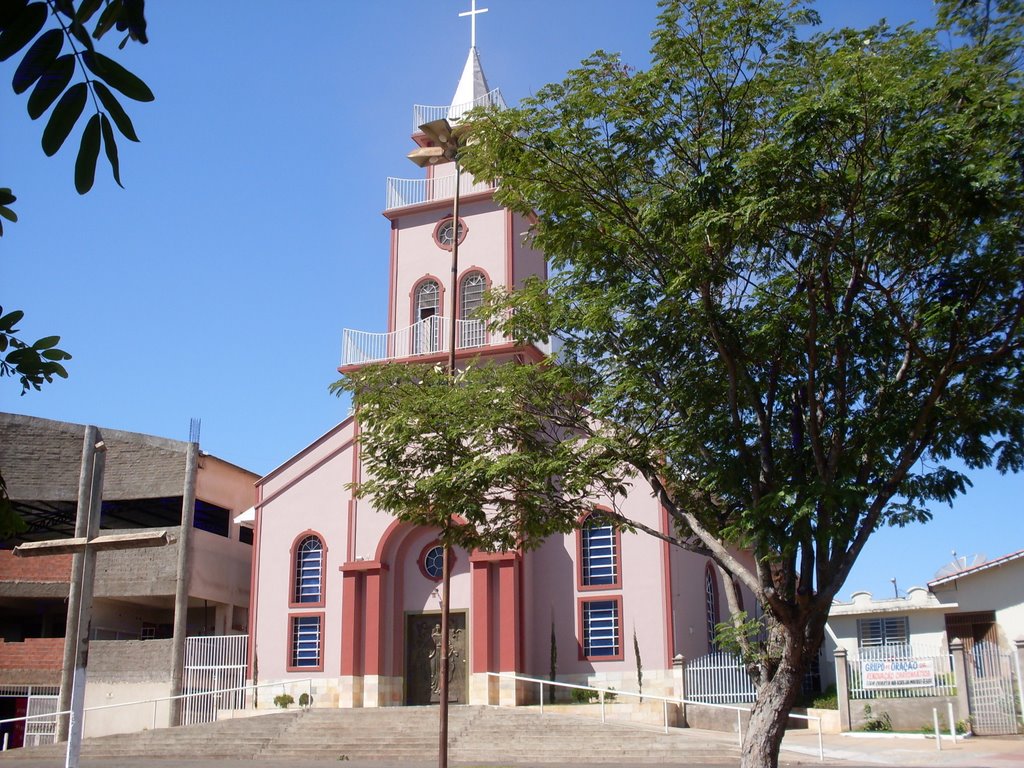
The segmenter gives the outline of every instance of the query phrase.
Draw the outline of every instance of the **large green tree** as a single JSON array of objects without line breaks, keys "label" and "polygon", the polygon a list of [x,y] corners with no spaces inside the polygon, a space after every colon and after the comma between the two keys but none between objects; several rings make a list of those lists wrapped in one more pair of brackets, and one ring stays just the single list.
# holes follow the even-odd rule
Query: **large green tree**
[{"label": "large green tree", "polygon": [[[775,766],[786,720],[808,665],[818,652],[831,603],[868,539],[879,527],[929,519],[928,504],[951,501],[970,484],[960,467],[1018,471],[1024,463],[1024,117],[1020,69],[1022,8],[1019,0],[940,3],[936,29],[887,27],[814,33],[815,12],[799,0],[663,0],[648,70],[638,71],[602,51],[516,109],[475,115],[464,162],[475,176],[500,179],[496,198],[511,209],[537,217],[531,237],[553,263],[552,277],[493,300],[495,322],[524,341],[557,336],[562,345],[548,407],[570,397],[578,420],[562,423],[556,439],[531,443],[537,474],[594,471],[595,489],[613,489],[634,474],[647,479],[672,518],[673,532],[647,531],[713,558],[724,572],[740,646],[758,693],[743,747],[743,766]],[[743,631],[737,586],[750,589],[764,609],[765,641]],[[381,411],[363,415],[363,441],[396,439],[373,425]],[[401,439],[411,446],[438,427],[422,416]],[[358,403],[372,391],[372,371],[349,378]],[[471,436],[482,413],[468,410],[456,419]],[[403,403],[391,397],[387,423],[401,423]],[[494,400],[517,389],[484,382]],[[416,485],[422,477],[408,472],[393,482]],[[469,371],[460,386],[478,386]]]}]

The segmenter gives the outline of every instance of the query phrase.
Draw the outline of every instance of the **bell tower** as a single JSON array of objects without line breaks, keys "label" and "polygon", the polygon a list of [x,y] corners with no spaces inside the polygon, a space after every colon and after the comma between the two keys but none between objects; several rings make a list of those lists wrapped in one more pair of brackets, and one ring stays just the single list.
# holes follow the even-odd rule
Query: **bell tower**
[{"label": "bell tower", "polygon": [[[443,106],[414,105],[411,159],[425,171],[420,178],[388,178],[384,215],[391,223],[386,332],[345,330],[340,371],[344,373],[368,363],[385,361],[442,362],[447,359],[454,319],[456,361],[479,357],[538,360],[547,352],[532,345],[517,346],[510,340],[489,330],[475,314],[485,291],[494,287],[513,289],[531,275],[546,276],[546,264],[543,254],[523,243],[529,223],[522,217],[499,206],[493,199],[494,187],[490,181],[479,181],[457,167],[457,153],[445,141],[458,139],[466,124],[461,120],[467,111],[480,106],[505,107],[500,91],[489,87],[476,46],[476,17],[488,9],[477,9],[474,0],[472,10],[459,14],[471,18],[471,47],[451,103]],[[452,249],[457,244],[457,274],[451,273]]]}]

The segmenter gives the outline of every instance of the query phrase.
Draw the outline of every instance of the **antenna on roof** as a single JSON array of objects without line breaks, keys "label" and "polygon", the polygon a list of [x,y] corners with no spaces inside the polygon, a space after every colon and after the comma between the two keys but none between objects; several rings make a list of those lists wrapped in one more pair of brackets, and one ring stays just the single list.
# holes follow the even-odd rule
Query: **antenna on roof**
[{"label": "antenna on roof", "polygon": [[933,578],[937,579],[952,575],[961,571],[972,568],[987,562],[987,558],[985,554],[978,553],[968,556],[958,556],[956,550],[952,550],[952,561],[938,570],[935,574]]},{"label": "antenna on roof", "polygon": [[201,419],[194,417],[190,419],[189,436],[189,442],[198,444],[200,441],[201,423]]}]

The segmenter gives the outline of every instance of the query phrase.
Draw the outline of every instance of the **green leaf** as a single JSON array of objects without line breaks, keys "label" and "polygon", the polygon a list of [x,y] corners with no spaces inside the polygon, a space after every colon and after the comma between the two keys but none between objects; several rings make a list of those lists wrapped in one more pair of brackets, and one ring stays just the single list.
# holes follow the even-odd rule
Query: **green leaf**
[{"label": "green leaf", "polygon": [[101,5],[102,0],[83,0],[76,11],[75,20],[81,24],[87,23],[92,17]]},{"label": "green leaf", "polygon": [[119,130],[125,137],[134,142],[138,142],[139,140],[129,117],[114,95],[104,84],[98,81],[93,81],[93,88],[100,101]]},{"label": "green leaf", "polygon": [[93,41],[82,23],[73,20],[68,27],[71,33],[86,49],[90,51],[94,50],[94,46]]},{"label": "green leaf", "polygon": [[100,114],[94,114],[90,119],[83,133],[75,168],[75,185],[79,194],[86,194],[93,186],[100,145]]},{"label": "green leaf", "polygon": [[82,53],[82,58],[89,70],[108,84],[133,100],[144,102],[153,101],[155,97],[150,89],[142,80],[115,61],[95,51],[90,51]]},{"label": "green leaf", "polygon": [[18,17],[27,4],[27,0],[10,0],[0,4],[0,32],[5,30],[16,21]]},{"label": "green leaf", "polygon": [[93,35],[97,40],[101,39],[103,35],[113,27],[121,12],[122,6],[122,0],[112,0],[104,9],[99,18],[95,29]]},{"label": "green leaf", "polygon": [[[0,217],[12,222],[17,222],[17,216],[15,212],[7,206],[18,199],[12,194],[10,188],[0,188]],[[3,233],[2,222],[0,222],[0,237]],[[6,341],[1,335],[0,338],[5,342],[4,347],[6,347]],[[0,307],[0,312],[2,312],[2,307]]]},{"label": "green leaf", "polygon": [[46,156],[51,156],[59,150],[82,113],[87,100],[88,89],[85,83],[77,83],[65,92],[53,110],[44,130],[42,138],[42,147]]},{"label": "green leaf", "polygon": [[0,35],[0,61],[5,61],[25,46],[40,32],[44,25],[47,17],[47,5],[41,1],[27,5],[17,17]]},{"label": "green leaf", "polygon": [[39,79],[56,58],[60,51],[64,40],[64,35],[58,28],[44,32],[27,51],[15,72],[12,81],[12,86],[15,93],[23,93]]},{"label": "green leaf", "polygon": [[59,349],[47,349],[40,354],[42,358],[49,361],[57,361],[70,359],[71,355],[64,351]]},{"label": "green leaf", "polygon": [[34,120],[39,118],[68,86],[74,73],[75,59],[73,54],[66,54],[57,58],[40,77],[28,99],[27,108],[30,118]]},{"label": "green leaf", "polygon": [[6,315],[0,316],[0,331],[12,332],[14,331],[14,327],[24,316],[24,312],[20,310],[14,310]]},{"label": "green leaf", "polygon": [[45,337],[38,340],[32,344],[33,349],[40,350],[49,349],[56,346],[60,339],[60,336],[48,336],[50,337]]},{"label": "green leaf", "polygon": [[116,183],[123,188],[120,178],[118,152],[113,132],[110,123],[105,114],[101,114],[101,130],[104,148],[109,163]]}]

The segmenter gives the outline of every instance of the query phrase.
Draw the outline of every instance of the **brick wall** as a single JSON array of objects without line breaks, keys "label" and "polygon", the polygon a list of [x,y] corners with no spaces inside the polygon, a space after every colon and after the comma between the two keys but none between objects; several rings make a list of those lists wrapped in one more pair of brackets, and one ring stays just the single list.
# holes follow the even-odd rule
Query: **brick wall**
[{"label": "brick wall", "polygon": [[6,642],[0,639],[0,670],[61,670],[62,662],[64,644],[64,638],[29,638],[22,642]]},{"label": "brick wall", "polygon": [[55,555],[43,557],[16,557],[11,550],[0,550],[0,581],[55,582],[70,582],[72,555]]}]

